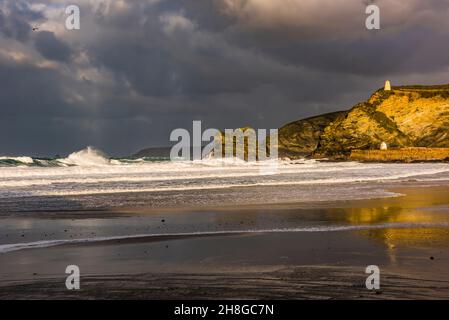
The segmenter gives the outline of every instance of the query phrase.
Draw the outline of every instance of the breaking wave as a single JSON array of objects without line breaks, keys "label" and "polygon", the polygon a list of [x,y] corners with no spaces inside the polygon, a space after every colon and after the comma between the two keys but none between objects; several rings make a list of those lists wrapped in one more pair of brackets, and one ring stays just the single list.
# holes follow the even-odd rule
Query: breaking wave
[{"label": "breaking wave", "polygon": [[71,154],[66,158],[57,160],[59,162],[66,165],[87,166],[103,166],[111,164],[111,160],[102,152],[90,146],[85,149]]},{"label": "breaking wave", "polygon": [[0,166],[18,166],[22,165],[24,166],[34,164],[34,159],[30,157],[6,157],[2,156],[4,157],[0,157]]},{"label": "breaking wave", "polygon": [[90,167],[114,165],[122,165],[156,161],[159,160],[167,160],[167,158],[160,157],[142,158],[120,158],[118,159],[110,158],[103,152],[93,147],[90,146],[82,150],[72,153],[64,158],[44,158],[24,156],[12,157],[4,156],[0,157],[0,167],[60,167],[73,166]]}]

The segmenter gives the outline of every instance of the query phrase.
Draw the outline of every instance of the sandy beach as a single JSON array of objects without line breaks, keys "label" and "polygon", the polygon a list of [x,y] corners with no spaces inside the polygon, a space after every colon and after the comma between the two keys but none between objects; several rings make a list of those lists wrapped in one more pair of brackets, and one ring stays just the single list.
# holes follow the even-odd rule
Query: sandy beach
[{"label": "sandy beach", "polygon": [[[262,205],[187,208],[181,209],[129,208],[121,210],[56,213],[52,212],[21,215],[6,215],[1,218],[3,231],[0,236],[2,241],[28,243],[25,247],[0,246],[0,299],[124,299],[207,299],[305,299],[432,299],[449,298],[449,186],[409,182],[388,191],[402,196],[375,199],[293,203]],[[69,291],[65,288],[65,267],[70,264],[79,265],[81,272],[81,290]],[[372,291],[365,288],[365,268],[369,265],[378,265],[381,271],[381,289]],[[51,239],[65,239],[61,243]],[[50,239],[43,243],[36,240]]]}]

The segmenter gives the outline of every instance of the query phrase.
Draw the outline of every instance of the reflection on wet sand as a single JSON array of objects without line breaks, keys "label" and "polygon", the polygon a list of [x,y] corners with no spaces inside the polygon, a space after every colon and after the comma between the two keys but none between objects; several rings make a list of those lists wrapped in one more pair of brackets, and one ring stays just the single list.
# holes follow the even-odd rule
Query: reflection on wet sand
[{"label": "reflection on wet sand", "polygon": [[[363,207],[337,208],[327,210],[326,219],[349,223],[353,225],[368,224],[372,225],[379,224],[393,224],[391,228],[360,230],[354,232],[361,236],[370,238],[384,244],[392,264],[396,264],[396,248],[401,247],[421,248],[446,246],[449,242],[449,199],[449,190],[446,186],[437,188],[424,188],[392,190],[405,195],[399,197],[364,201]],[[410,228],[406,227],[397,228],[393,226],[398,222],[403,226],[410,222]],[[432,227],[425,227],[428,223]]]}]

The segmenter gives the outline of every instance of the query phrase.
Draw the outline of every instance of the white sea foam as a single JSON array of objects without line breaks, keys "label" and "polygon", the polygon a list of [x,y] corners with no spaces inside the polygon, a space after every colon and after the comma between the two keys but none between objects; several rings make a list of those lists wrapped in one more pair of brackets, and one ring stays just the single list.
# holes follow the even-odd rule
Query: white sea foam
[{"label": "white sea foam", "polygon": [[[129,192],[133,193],[142,192],[154,192],[200,190],[221,189],[236,187],[279,186],[292,186],[329,184],[339,184],[374,181],[378,182],[405,179],[412,177],[416,178],[448,172],[448,168],[436,169],[432,168],[415,172],[411,170],[404,170],[399,173],[387,175],[370,175],[369,173],[353,175],[348,173],[339,178],[335,177],[317,178],[319,173],[334,173],[339,170],[323,170],[309,171],[313,176],[296,181],[288,178],[277,180],[272,180],[257,173],[239,173],[233,172],[208,175],[197,175],[193,174],[187,175],[150,177],[120,176],[112,178],[104,177],[94,178],[64,179],[20,180],[4,181],[2,189],[9,189],[13,187],[50,186],[54,184],[63,184],[68,186],[66,187],[33,190],[29,195],[52,196],[102,194],[109,194]],[[157,185],[148,187],[140,185],[136,189],[135,184],[145,182],[149,183],[156,182],[162,182]],[[282,173],[287,175],[295,173],[288,170]],[[174,182],[186,179],[188,183]],[[82,188],[86,184],[94,185]],[[173,183],[165,183],[166,180]]]},{"label": "white sea foam", "polygon": [[[149,166],[147,168],[143,167],[137,168],[139,170],[134,170],[130,166],[126,176],[122,175],[118,175],[112,177],[108,175],[92,177],[98,173],[91,170],[77,170],[77,172],[60,172],[56,175],[50,174],[17,175],[17,176],[10,175],[6,176],[0,174],[0,178],[11,178],[9,179],[3,179],[3,183],[0,188],[33,186],[44,185],[50,185],[54,183],[63,183],[86,184],[113,182],[145,182],[167,180],[179,180],[195,178],[196,179],[212,179],[232,177],[237,178],[262,176],[271,174],[258,171],[250,172],[246,167],[244,171],[234,167],[233,170],[226,170],[218,171],[205,169],[187,170],[189,169],[180,170],[175,174],[171,173],[170,170],[162,171],[163,175],[157,175],[155,170]],[[347,170],[351,170],[351,168],[337,167],[332,168],[303,166],[301,172],[318,173],[333,172]],[[286,167],[282,169],[282,174],[286,174],[298,172],[298,168]],[[367,166],[363,169],[376,168],[376,166]],[[119,170],[116,170],[117,174],[123,173]],[[11,179],[15,177],[19,177],[22,179]]]},{"label": "white sea foam", "polygon": [[[334,163],[311,160],[279,161],[276,173],[263,170],[264,166],[270,168],[271,162],[247,162],[228,159],[222,160],[212,159],[200,161],[152,161],[144,158],[136,159],[110,159],[101,152],[90,146],[65,158],[52,160],[34,159],[27,157],[7,158],[4,166],[0,166],[0,198],[10,198],[28,196],[71,196],[97,194],[136,193],[147,192],[222,189],[235,187],[274,186],[290,186],[339,185],[351,183],[379,182],[412,179],[423,181],[449,180],[449,164],[445,163],[381,164],[349,162]],[[10,160],[18,162],[22,165],[11,165]]]},{"label": "white sea foam", "polygon": [[85,149],[71,154],[67,158],[59,159],[58,158],[58,162],[68,165],[85,166],[102,166],[111,165],[111,161],[107,158],[105,154],[98,150],[90,146]]}]

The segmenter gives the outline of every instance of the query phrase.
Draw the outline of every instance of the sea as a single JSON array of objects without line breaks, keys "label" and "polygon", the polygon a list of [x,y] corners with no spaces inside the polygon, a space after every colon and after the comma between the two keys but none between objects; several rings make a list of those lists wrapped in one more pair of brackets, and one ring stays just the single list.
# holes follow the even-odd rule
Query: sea
[{"label": "sea", "polygon": [[[208,159],[197,161],[177,159],[173,161],[164,156],[111,158],[92,146],[63,157],[49,158],[0,156],[0,279],[22,278],[31,273],[55,275],[68,261],[82,263],[83,268],[93,273],[107,265],[116,268],[110,271],[119,273],[133,265],[136,272],[182,268],[187,265],[207,267],[211,265],[247,265],[285,262],[285,257],[290,257],[293,263],[328,263],[328,242],[338,241],[331,237],[348,237],[346,250],[352,250],[355,244],[380,250],[387,260],[391,260],[390,243],[407,248],[428,245],[433,249],[436,241],[449,239],[449,218],[447,214],[447,195],[444,190],[420,196],[421,189],[415,188],[412,195],[405,196],[398,190],[405,186],[447,186],[449,179],[449,163],[370,163],[321,161],[308,159],[250,162],[233,159]],[[324,253],[316,257],[308,252],[319,244]],[[56,254],[40,250],[54,247],[62,249]],[[133,249],[118,244],[126,240]],[[357,200],[372,202],[354,206]],[[150,249],[157,253],[147,256]],[[307,256],[314,261],[303,261]],[[129,259],[137,259],[132,265]],[[94,243],[95,247],[83,246]]]},{"label": "sea", "polygon": [[172,160],[163,156],[135,158],[109,158],[102,152],[92,147],[83,150],[75,152],[63,158],[37,158],[28,156],[14,157],[0,156],[0,215],[33,211],[103,210],[113,208],[140,207],[176,207],[206,205],[277,203],[364,199],[395,196],[391,191],[386,190],[385,185],[411,181],[434,182],[449,180],[449,163],[370,163],[317,161],[308,159],[252,162],[247,162],[237,159],[209,159],[194,161]]}]

